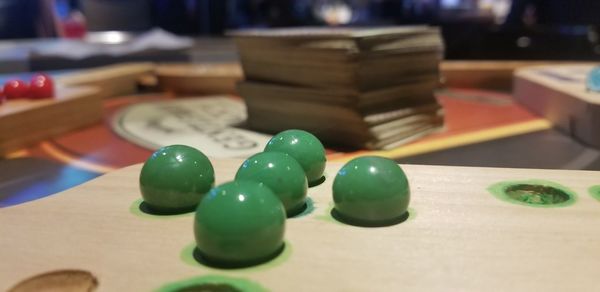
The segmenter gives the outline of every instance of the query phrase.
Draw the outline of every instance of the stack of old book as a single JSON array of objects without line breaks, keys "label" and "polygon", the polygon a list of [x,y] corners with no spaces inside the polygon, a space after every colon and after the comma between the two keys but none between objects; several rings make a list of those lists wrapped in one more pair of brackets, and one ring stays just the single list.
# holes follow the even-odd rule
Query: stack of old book
[{"label": "stack of old book", "polygon": [[433,94],[439,82],[439,65],[443,52],[443,43],[438,29],[424,26],[373,28],[305,28],[238,31],[232,33],[238,49],[246,81],[238,83],[238,92],[246,101],[248,112],[248,126],[255,130],[272,133],[291,128],[303,129],[311,132],[327,144],[332,145],[378,149],[392,148],[438,130],[443,126],[443,113]]}]

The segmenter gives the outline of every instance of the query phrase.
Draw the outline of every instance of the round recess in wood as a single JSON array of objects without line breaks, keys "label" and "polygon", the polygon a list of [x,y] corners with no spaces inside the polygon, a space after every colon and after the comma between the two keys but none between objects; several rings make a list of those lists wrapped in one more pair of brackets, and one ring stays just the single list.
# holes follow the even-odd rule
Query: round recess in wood
[{"label": "round recess in wood", "polygon": [[7,291],[12,292],[34,292],[55,291],[78,292],[86,292],[95,291],[98,286],[98,281],[94,275],[87,271],[81,270],[57,270],[33,276],[22,281]]},{"label": "round recess in wood", "polygon": [[567,188],[553,182],[532,180],[533,181],[518,181],[512,182],[508,181],[498,183],[488,188],[490,192],[500,199],[510,202],[528,206],[539,207],[561,207],[570,205],[574,203],[576,198],[575,193]]}]

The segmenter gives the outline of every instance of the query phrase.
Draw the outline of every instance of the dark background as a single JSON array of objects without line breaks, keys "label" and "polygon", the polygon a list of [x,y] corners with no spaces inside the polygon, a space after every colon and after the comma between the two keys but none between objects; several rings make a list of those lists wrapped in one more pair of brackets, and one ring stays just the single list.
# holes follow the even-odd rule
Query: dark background
[{"label": "dark background", "polygon": [[66,19],[75,10],[85,16],[88,31],[144,31],[156,26],[180,35],[203,36],[221,36],[228,30],[251,27],[272,27],[341,25],[348,26],[372,26],[410,24],[430,24],[442,27],[447,48],[446,59],[532,59],[595,60],[600,56],[597,28],[600,23],[600,0],[369,0],[161,0],[0,0],[0,39],[29,38],[40,37],[40,27],[53,22],[39,23],[44,14],[44,9],[50,9],[58,19]]}]

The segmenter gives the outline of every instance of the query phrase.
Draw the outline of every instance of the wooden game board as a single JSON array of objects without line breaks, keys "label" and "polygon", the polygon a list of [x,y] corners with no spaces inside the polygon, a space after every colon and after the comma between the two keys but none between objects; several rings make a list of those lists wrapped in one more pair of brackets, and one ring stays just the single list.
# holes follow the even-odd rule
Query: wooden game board
[{"label": "wooden game board", "polygon": [[232,94],[236,94],[236,83],[243,79],[243,71],[238,63],[189,64],[185,63],[183,64],[163,64],[156,67],[154,71],[158,80],[159,89],[179,95],[219,94],[226,93]]},{"label": "wooden game board", "polygon": [[480,61],[462,61],[464,60],[452,61],[446,60],[440,64],[440,70],[442,74],[445,85],[449,87],[489,89],[505,91],[511,91],[513,84],[513,74],[516,70],[527,67],[545,65],[550,65],[554,66],[563,64],[568,62],[560,61],[485,61],[487,60]]},{"label": "wooden game board", "polygon": [[67,73],[55,78],[56,88],[55,96],[51,99],[37,100],[22,99],[18,100],[11,100],[0,106],[0,157],[48,138],[90,125],[101,120],[103,115],[102,98],[135,93],[138,88],[138,79],[147,74],[151,73],[155,65],[151,63],[126,63]]},{"label": "wooden game board", "polygon": [[95,123],[102,118],[102,99],[97,88],[90,87],[72,87],[70,88],[57,88],[55,96],[51,99],[35,100],[22,99],[16,100],[11,100],[0,106],[0,156],[9,152],[53,136]]},{"label": "wooden game board", "polygon": [[[167,284],[196,277],[230,277],[252,282],[270,291],[598,291],[600,285],[597,276],[600,265],[600,232],[597,225],[600,220],[600,203],[588,195],[588,187],[600,184],[599,172],[544,170],[476,168],[405,165],[412,192],[409,220],[390,227],[367,228],[344,225],[332,219],[329,214],[332,202],[331,185],[340,163],[328,163],[326,183],[309,190],[309,196],[315,203],[311,214],[287,220],[286,247],[280,256],[265,264],[244,269],[222,270],[195,263],[191,256],[193,245],[192,214],[164,217],[158,217],[137,212],[139,165],[112,172],[78,187],[53,196],[1,210],[0,290],[5,291],[23,279],[42,273],[66,269],[80,269],[92,273],[98,281],[98,291],[145,291],[158,289]],[[497,182],[530,180],[550,181],[564,186],[576,194],[575,203],[560,207],[529,207],[500,200],[486,189]],[[213,160],[218,183],[232,179],[241,160]]]},{"label": "wooden game board", "polygon": [[597,129],[600,125],[600,93],[589,91],[586,87],[587,74],[598,64],[563,64],[557,65],[534,66],[519,69],[515,73],[514,96],[517,101],[533,112],[548,119],[556,127],[586,144],[600,149],[600,136]]},{"label": "wooden game board", "polygon": [[101,96],[106,98],[125,95],[133,94],[138,91],[138,81],[145,75],[151,74],[155,67],[154,63],[144,62],[137,63],[125,63],[106,66],[84,70],[79,70],[59,76],[56,81],[63,86],[93,86],[99,88]]}]

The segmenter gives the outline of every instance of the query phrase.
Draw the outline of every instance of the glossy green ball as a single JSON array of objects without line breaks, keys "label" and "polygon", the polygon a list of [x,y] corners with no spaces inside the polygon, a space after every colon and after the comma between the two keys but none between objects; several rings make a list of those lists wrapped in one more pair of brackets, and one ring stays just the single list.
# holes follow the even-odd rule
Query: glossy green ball
[{"label": "glossy green ball", "polygon": [[155,211],[167,213],[176,213],[193,211],[203,196],[211,189],[214,184],[214,170],[212,165],[208,158],[201,152],[194,148],[182,145],[171,145],[159,149],[145,162],[141,171],[139,180],[140,188],[144,202]]},{"label": "glossy green ball", "polygon": [[296,130],[287,130],[279,133],[270,139],[265,148],[265,152],[280,152],[287,153],[299,162],[306,174],[309,185],[314,185],[323,180],[323,175],[326,164],[325,150],[321,142],[315,136],[308,132],[301,130]]},{"label": "glossy green ball", "polygon": [[238,180],[253,180],[262,183],[273,191],[279,198],[282,202],[289,217],[301,212],[304,207],[308,186],[306,176],[303,169],[295,159],[285,153],[275,152],[262,152],[252,156],[245,161],[238,170],[235,179]]},{"label": "glossy green ball", "polygon": [[206,260],[221,265],[242,265],[250,263],[257,263],[269,259],[283,248],[286,215],[282,203],[270,189],[256,181],[233,181],[213,188],[202,200],[198,206],[195,215],[194,229],[197,249]]},{"label": "glossy green ball", "polygon": [[368,156],[353,159],[343,166],[336,175],[333,185],[333,197],[335,205],[334,211],[343,219],[361,225],[385,225],[400,219],[406,214],[410,199],[410,192],[408,180],[404,172],[395,161],[382,157]]}]

